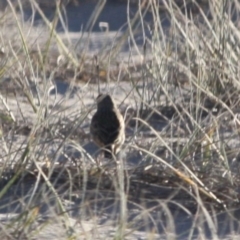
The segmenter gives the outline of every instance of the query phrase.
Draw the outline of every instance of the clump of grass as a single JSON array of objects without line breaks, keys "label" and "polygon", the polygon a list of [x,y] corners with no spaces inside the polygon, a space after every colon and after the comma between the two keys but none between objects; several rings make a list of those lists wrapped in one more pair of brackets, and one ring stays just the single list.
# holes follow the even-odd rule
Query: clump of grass
[{"label": "clump of grass", "polygon": [[[41,16],[45,25],[41,27],[34,27],[31,22],[24,22],[9,0],[9,11],[1,13],[0,26],[3,30],[1,36],[1,44],[4,50],[0,67],[0,87],[1,113],[0,117],[1,158],[1,183],[0,200],[2,204],[0,211],[15,213],[1,223],[0,237],[5,238],[37,238],[55,223],[60,233],[53,236],[68,239],[91,239],[97,236],[103,227],[111,230],[113,239],[123,239],[143,231],[148,232],[148,239],[153,239],[163,235],[164,238],[176,238],[181,232],[187,240],[197,236],[219,238],[217,228],[219,223],[217,216],[220,211],[226,211],[230,226],[235,221],[230,208],[239,206],[238,195],[238,126],[238,63],[237,59],[239,32],[227,11],[231,4],[223,1],[209,5],[210,12],[206,12],[196,1],[189,7],[184,5],[180,8],[175,2],[168,0],[159,5],[157,0],[139,5],[139,10],[132,16],[129,2],[127,6],[128,16],[128,27],[109,49],[106,45],[94,57],[87,53],[87,42],[83,54],[79,55],[55,28],[59,18],[63,25],[62,29],[67,29],[62,20],[63,6],[57,3],[53,22],[49,21],[35,0],[31,2],[33,7]],[[88,153],[84,147],[89,141],[90,137],[85,127],[89,123],[92,107],[84,101],[83,88],[103,89],[102,84],[123,86],[123,81],[130,87],[125,89],[125,102],[130,102],[133,108],[130,112],[128,107],[124,110],[129,122],[127,128],[131,133],[128,137],[125,149],[127,154],[116,164],[97,165],[97,157]],[[120,50],[129,38],[140,61],[136,62],[133,57],[134,52],[130,47],[128,63],[119,60]],[[52,93],[56,87],[56,78],[69,82],[70,86],[63,99]],[[177,230],[176,207],[181,212],[180,219],[192,219],[187,232]],[[75,104],[80,107],[74,109],[67,105],[77,84],[82,87]],[[168,31],[162,28],[161,22],[163,8],[171,24]],[[145,44],[141,48],[136,42],[136,35],[141,25]],[[140,154],[134,166],[125,166],[132,154]],[[144,15],[151,13],[153,20],[151,24],[145,22]],[[95,13],[99,14],[106,1],[100,1]],[[83,228],[85,220],[89,222],[91,231]],[[96,19],[89,23],[89,41],[92,27]],[[104,223],[99,227],[105,213],[107,217]],[[235,10],[239,12],[239,5],[234,1]],[[7,35],[4,31],[8,31],[10,25],[12,32]],[[192,15],[191,6],[198,12]],[[97,237],[106,238],[106,233]],[[150,35],[146,34],[146,27],[150,31]]]}]

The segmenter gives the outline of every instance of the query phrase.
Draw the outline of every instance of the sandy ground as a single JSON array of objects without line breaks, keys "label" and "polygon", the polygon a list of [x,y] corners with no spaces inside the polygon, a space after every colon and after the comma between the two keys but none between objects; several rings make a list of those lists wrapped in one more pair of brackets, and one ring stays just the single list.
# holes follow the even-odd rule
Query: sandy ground
[{"label": "sandy ground", "polygon": [[[124,239],[187,239],[190,233],[190,229],[195,228],[190,239],[198,239],[200,229],[211,239],[211,235],[206,224],[206,220],[202,211],[198,213],[192,213],[187,211],[181,210],[173,204],[166,204],[164,199],[159,198],[159,201],[145,200],[138,202],[134,199],[129,201],[127,206],[128,218]],[[120,204],[115,195],[99,190],[99,196],[97,196],[90,191],[86,192],[85,197],[82,196],[82,190],[74,190],[74,196],[65,188],[64,193],[60,194],[61,198],[66,204],[68,211],[70,222],[78,239],[113,239],[118,225]],[[56,85],[57,93],[54,89],[50,95],[48,100],[51,107],[48,114],[49,122],[53,122],[57,119],[62,119],[66,118],[74,121],[78,120],[89,111],[89,112],[80,124],[81,131],[84,132],[84,138],[79,137],[76,141],[82,147],[91,155],[96,157],[98,150],[96,146],[92,143],[89,137],[89,126],[90,120],[96,108],[94,99],[97,95],[97,84],[78,84],[74,87],[74,91],[69,93],[68,89],[69,85],[60,81],[56,81]],[[37,234],[34,235],[34,239],[66,239],[66,229],[63,228],[59,216],[56,222],[56,215],[59,211],[54,202],[55,197],[51,194],[44,199],[39,200],[34,194],[33,201],[36,205],[40,204],[39,225],[47,220],[47,225]],[[62,142],[60,139],[54,139],[47,148],[44,142],[40,142],[35,152],[38,160],[43,160],[42,156],[47,156],[54,162],[59,161],[59,163],[68,161],[71,156],[81,159],[82,154],[80,150],[68,143],[62,148],[64,153],[62,153],[53,159],[52,157]],[[122,82],[115,84],[101,85],[101,91],[106,92],[111,92],[122,110],[128,107],[136,108],[137,96],[133,93],[129,95],[132,89],[131,85],[127,82]],[[28,203],[29,197],[34,191],[38,192],[32,184],[24,187],[27,189],[19,194],[17,186],[16,188],[17,194],[13,188],[14,194],[8,194],[1,200],[2,206],[7,202],[18,201],[13,205],[7,208],[1,208],[1,212],[3,223],[10,220],[10,213],[15,214],[20,211],[21,207]],[[26,146],[27,136],[12,134],[1,140],[1,159],[9,162],[21,156],[23,150],[16,153],[13,149],[17,150]],[[17,100],[13,98],[8,98],[6,102],[16,118],[20,122],[27,122],[32,125],[36,122],[37,116],[29,107],[29,105],[23,97],[19,96]],[[239,231],[239,224],[231,219],[226,226],[226,218],[230,217],[226,214],[216,214],[216,234],[223,239],[234,239],[232,234]],[[142,161],[145,156],[126,147],[125,152],[125,162],[129,167],[144,163]],[[131,136],[133,129],[129,128],[127,131],[127,142],[132,141]],[[144,142],[151,142],[151,138],[147,137]],[[163,129],[166,124],[162,124],[162,126],[159,130]],[[32,229],[38,228],[37,223]],[[236,211],[236,217],[240,216]],[[165,208],[167,205],[170,212]],[[6,152],[13,152],[10,155]],[[0,109],[4,109],[3,104]],[[233,229],[230,228],[233,223]],[[231,238],[226,236],[230,234]],[[53,198],[53,202],[49,201]],[[146,209],[142,212],[142,208]]]},{"label": "sandy ground", "polygon": [[[135,194],[137,198],[127,199],[127,213],[124,239],[177,239],[181,240],[190,239],[198,239],[202,235],[203,239],[213,239],[217,236],[221,239],[238,239],[240,228],[238,220],[240,215],[238,210],[234,211],[235,221],[227,214],[213,212],[210,219],[206,219],[203,208],[192,212],[186,209],[178,207],[178,203],[183,204],[189,200],[183,197],[183,202],[175,202],[175,199],[170,197],[166,200],[165,195],[154,200],[142,198],[139,194],[147,195],[140,191]],[[96,108],[94,100],[98,93],[98,85],[91,83],[78,83],[71,86],[67,83],[59,79],[54,79],[55,89],[51,91],[46,101],[49,108],[46,122],[53,124],[66,119],[67,124],[80,124],[76,128],[80,133],[75,142],[66,142],[59,154],[55,154],[62,142],[62,138],[53,139],[50,145],[42,139],[38,144],[34,152],[37,160],[44,162],[45,155],[55,163],[64,163],[73,158],[84,159],[83,151],[75,146],[79,145],[88,153],[95,158],[98,153],[98,148],[90,141],[89,130],[90,120]],[[66,208],[73,234],[78,239],[113,239],[119,226],[121,203],[113,191],[95,190],[84,191],[84,187],[70,189],[68,185],[64,187],[56,185],[59,195],[63,201]],[[29,182],[23,185],[19,183],[12,187],[11,191],[1,199],[0,218],[2,227],[26,207],[31,200],[32,206],[39,206],[38,221],[25,231],[32,233],[41,226],[45,226],[37,232],[29,239],[67,239],[67,232],[63,224],[64,215],[56,204],[56,196],[50,191],[41,192],[44,183]],[[76,48],[79,53],[85,47],[86,41],[90,40],[89,49],[89,55],[94,55],[99,49],[121,37],[121,34],[114,31],[107,33],[92,33],[89,40],[87,35],[83,36],[79,33],[73,32],[66,34],[60,34],[61,38],[74,47],[81,36],[81,42]],[[131,108],[135,109],[139,107],[139,99],[130,82],[120,81],[111,84],[101,83],[101,92],[111,92],[124,114],[126,109]],[[134,128],[129,125],[126,130],[127,137],[124,158],[127,168],[135,167],[145,163],[144,154],[130,148],[131,144],[139,143],[152,144],[151,131],[144,131],[132,139]],[[19,158],[24,150],[28,139],[28,135],[8,133],[0,140],[1,162],[11,162]],[[18,123],[34,127],[37,123],[38,116],[33,112],[25,98],[20,96],[3,98],[7,105],[12,112]],[[44,29],[39,27],[29,33],[33,40],[38,36],[39,45],[45,40]],[[127,47],[123,49],[118,58],[123,64],[129,62],[129,55]],[[136,51],[131,51],[131,63],[141,63],[143,57]],[[160,133],[166,127],[168,122],[155,122],[155,127]],[[38,92],[43,95],[43,84],[38,84]],[[37,91],[32,90],[37,106]],[[142,88],[144,82],[138,81],[138,89]],[[5,105],[1,104],[0,109],[6,111]],[[24,239],[24,235],[18,235],[19,239]],[[207,225],[213,226],[211,231]],[[166,142],[170,139],[166,138]]]}]

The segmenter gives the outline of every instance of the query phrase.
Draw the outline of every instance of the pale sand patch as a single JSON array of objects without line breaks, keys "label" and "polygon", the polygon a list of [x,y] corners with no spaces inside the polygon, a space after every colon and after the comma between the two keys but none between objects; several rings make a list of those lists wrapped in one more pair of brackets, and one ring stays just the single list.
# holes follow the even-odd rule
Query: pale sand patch
[{"label": "pale sand patch", "polygon": [[[57,91],[56,98],[52,91],[48,99],[48,105],[52,107],[48,111],[49,121],[53,123],[59,118],[67,117],[72,120],[78,119],[89,111],[81,126],[86,133],[89,134],[89,122],[93,113],[94,105],[94,99],[98,94],[97,84],[77,84],[73,93],[69,94],[67,90],[68,85],[63,85],[60,81],[57,85]],[[185,239],[191,229],[192,225],[196,219],[181,215],[176,217],[169,218],[169,226],[162,230],[162,219],[167,215],[158,209],[152,212],[142,222],[145,224],[141,231],[127,226],[127,234],[125,239],[174,239],[175,226],[179,235],[176,239]],[[69,218],[70,224],[77,233],[77,239],[112,239],[116,233],[115,223],[112,219],[119,214],[119,206],[112,206],[112,211],[106,210],[100,206],[96,211],[95,216],[89,220],[85,220],[81,212]],[[139,99],[136,93],[132,92],[132,85],[126,82],[121,82],[116,84],[112,83],[108,85],[102,84],[101,91],[106,92],[111,92],[116,99],[117,103],[120,104],[127,97],[121,107],[124,109],[129,106],[135,109],[139,106]],[[17,99],[9,98],[6,101],[17,121],[35,124],[37,120],[37,116],[23,97],[19,96]],[[21,152],[16,153],[13,151],[26,146],[27,137],[19,135],[11,135],[0,142],[1,148],[2,160],[6,160],[11,161],[18,158],[21,154]],[[56,209],[52,209],[50,205],[46,208],[53,213],[53,220],[37,234],[33,235],[38,239],[67,239],[66,233],[62,225],[61,220],[56,213]],[[91,34],[90,44],[88,49],[90,57],[98,52],[98,48],[102,48],[108,43],[116,39],[116,33],[110,33],[109,35],[103,34]],[[30,32],[27,26],[24,33],[28,40],[36,46],[42,46],[45,42],[49,32],[42,28],[33,28]],[[41,155],[51,156],[56,150],[61,143],[61,141],[52,142],[45,152],[41,152],[41,145],[36,151],[40,160]],[[129,216],[133,216],[134,219],[141,218],[141,214],[148,215],[148,209],[134,209],[132,206],[128,211]],[[96,148],[90,143],[88,139],[81,139],[76,141],[92,153],[96,152]],[[68,33],[70,41],[66,40],[66,35],[63,39],[70,45],[74,42],[78,41],[82,34]],[[132,62],[141,63],[143,57],[136,52],[131,58]],[[128,62],[129,53],[123,52],[118,55],[124,64]],[[10,39],[19,41],[14,37],[18,35],[16,30],[11,32]],[[15,154],[8,155],[3,143],[7,143],[7,147]],[[11,209],[6,209],[10,214],[16,212],[18,207]],[[83,38],[82,46],[86,46],[87,37],[86,34]],[[4,213],[2,218],[11,217],[8,213]],[[197,218],[201,224],[202,216],[192,216]],[[28,203],[20,199],[23,206]],[[43,213],[41,217],[47,217],[47,213]],[[137,154],[136,158],[140,161],[141,157]],[[1,104],[0,109],[5,110],[4,106]],[[30,194],[34,190],[29,186]],[[33,96],[38,106],[36,95]],[[9,30],[6,27],[4,34]],[[43,91],[40,91],[40,95],[43,96]],[[202,228],[202,225],[198,226],[195,228]],[[78,195],[82,195],[81,189]],[[151,229],[154,224],[155,230]],[[159,230],[160,234],[154,233]],[[76,208],[80,205],[76,203]],[[239,231],[238,226],[235,231]],[[140,87],[143,85],[139,82]],[[47,202],[50,199],[46,198]]]}]

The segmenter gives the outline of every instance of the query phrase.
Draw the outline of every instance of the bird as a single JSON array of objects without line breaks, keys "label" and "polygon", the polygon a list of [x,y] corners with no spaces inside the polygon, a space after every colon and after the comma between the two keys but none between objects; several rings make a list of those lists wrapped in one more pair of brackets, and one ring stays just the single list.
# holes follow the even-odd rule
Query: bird
[{"label": "bird", "polygon": [[91,121],[90,128],[90,133],[95,144],[99,147],[103,149],[104,155],[105,158],[112,159],[120,150],[125,140],[125,126],[124,119],[122,115],[116,105],[112,97],[108,94],[99,94],[96,99],[97,105],[97,110],[93,116]]}]

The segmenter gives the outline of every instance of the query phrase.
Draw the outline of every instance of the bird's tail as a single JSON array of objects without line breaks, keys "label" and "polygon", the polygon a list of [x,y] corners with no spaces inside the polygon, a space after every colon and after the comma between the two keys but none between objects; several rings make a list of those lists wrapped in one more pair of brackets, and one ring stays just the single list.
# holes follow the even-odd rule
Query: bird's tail
[{"label": "bird's tail", "polygon": [[112,157],[113,159],[111,146],[109,146],[105,148],[104,151],[104,157],[110,159],[112,159]]}]

